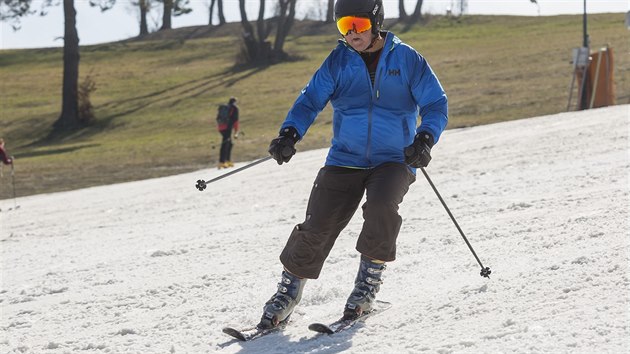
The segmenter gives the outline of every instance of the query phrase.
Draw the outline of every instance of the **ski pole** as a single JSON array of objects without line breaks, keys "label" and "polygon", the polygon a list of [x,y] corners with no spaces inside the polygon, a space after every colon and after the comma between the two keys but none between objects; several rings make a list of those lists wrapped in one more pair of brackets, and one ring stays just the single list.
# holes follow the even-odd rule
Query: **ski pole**
[{"label": "ski pole", "polygon": [[207,181],[202,180],[198,180],[195,186],[199,191],[203,191],[207,186],[207,184],[211,183],[229,176],[256,165],[266,161],[272,158],[272,156],[267,156],[267,157],[257,160],[249,164],[229,172]]},{"label": "ski pole", "polygon": [[17,208],[16,197],[15,183],[14,172],[14,165],[15,164],[11,163],[11,174],[13,193],[14,204],[14,208],[18,209]]},{"label": "ski pole", "polygon": [[481,267],[480,276],[489,278],[491,271],[489,267],[484,267],[482,263],[460,227],[450,210],[447,206],[443,199],[425,170],[422,166],[420,168],[422,172],[445,209],[453,222],[472,253]]}]

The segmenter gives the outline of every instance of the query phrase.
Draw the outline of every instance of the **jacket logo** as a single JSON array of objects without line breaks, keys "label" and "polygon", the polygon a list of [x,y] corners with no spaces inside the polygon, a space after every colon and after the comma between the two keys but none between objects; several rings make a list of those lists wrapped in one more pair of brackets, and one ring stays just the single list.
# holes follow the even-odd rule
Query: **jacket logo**
[{"label": "jacket logo", "polygon": [[400,76],[400,69],[389,69],[388,71],[388,75],[391,76]]}]

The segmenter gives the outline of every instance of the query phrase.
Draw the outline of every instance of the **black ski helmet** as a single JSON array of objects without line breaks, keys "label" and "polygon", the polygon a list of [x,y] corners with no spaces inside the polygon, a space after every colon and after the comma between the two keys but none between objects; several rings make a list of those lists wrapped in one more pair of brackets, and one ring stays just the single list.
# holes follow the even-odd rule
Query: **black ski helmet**
[{"label": "black ski helmet", "polygon": [[345,16],[362,16],[367,17],[370,19],[372,27],[372,33],[377,34],[381,29],[384,19],[384,13],[382,0],[337,0],[334,9],[335,20]]}]

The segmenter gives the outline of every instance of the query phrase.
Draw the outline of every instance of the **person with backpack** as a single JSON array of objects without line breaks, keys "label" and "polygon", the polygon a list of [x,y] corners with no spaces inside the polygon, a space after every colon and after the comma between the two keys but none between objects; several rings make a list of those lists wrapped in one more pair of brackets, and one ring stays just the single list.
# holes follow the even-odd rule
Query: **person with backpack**
[{"label": "person with backpack", "polygon": [[14,160],[15,160],[13,156],[9,156],[8,153],[5,148],[5,142],[3,138],[0,138],[0,161],[2,161],[3,165],[0,165],[0,177],[4,179],[3,166],[4,165],[10,165],[11,167],[11,179],[13,187],[13,194],[15,200],[15,188],[14,165]]},{"label": "person with backpack", "polygon": [[423,56],[390,32],[381,30],[384,17],[383,0],[337,0],[334,7],[336,25],[342,37],[298,97],[289,111],[277,137],[271,141],[268,152],[279,164],[288,163],[296,151],[295,144],[303,138],[319,113],[330,102],[333,109],[333,136],[325,164],[320,170],[314,182],[306,210],[306,219],[294,227],[280,256],[283,269],[276,293],[264,305],[262,316],[257,328],[261,330],[272,329],[286,322],[301,298],[307,279],[317,279],[336,239],[352,218],[364,195],[367,201],[362,205],[363,226],[357,240],[356,249],[360,255],[358,271],[343,310],[343,319],[352,320],[371,311],[381,285],[386,263],[396,259],[396,240],[403,221],[397,210],[415,177],[416,169],[428,165],[432,148],[438,141],[448,122],[447,97],[436,75]]},{"label": "person with backpack", "polygon": [[231,97],[227,105],[220,105],[218,111],[216,121],[217,119],[217,128],[222,136],[222,141],[220,149],[220,154],[219,158],[218,169],[233,167],[234,165],[231,159],[231,153],[233,145],[232,140],[232,131],[234,131],[234,138],[237,139],[239,132],[239,110],[236,104],[237,100],[235,97]]},{"label": "person with backpack", "polygon": [[4,139],[0,138],[0,160],[6,165],[12,165],[13,163],[13,157],[8,155],[8,154],[5,148],[5,143]]}]

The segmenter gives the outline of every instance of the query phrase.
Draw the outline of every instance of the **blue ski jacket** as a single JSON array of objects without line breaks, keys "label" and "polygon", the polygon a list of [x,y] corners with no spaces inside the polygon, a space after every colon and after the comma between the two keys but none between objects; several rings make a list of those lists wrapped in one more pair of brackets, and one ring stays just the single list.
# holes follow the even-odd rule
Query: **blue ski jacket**
[{"label": "blue ski jacket", "polygon": [[[447,97],[438,79],[425,59],[413,48],[405,44],[391,32],[386,32],[385,43],[380,56],[373,86],[366,65],[358,52],[342,40],[325,60],[298,97],[290,110],[281,128],[295,127],[302,139],[311,125],[330,100],[333,110],[333,137],[325,165],[363,168],[371,168],[387,162],[404,162],[404,148],[412,143],[417,132],[424,131],[431,133],[436,143],[447,124]],[[422,117],[418,127],[418,115]]]}]

